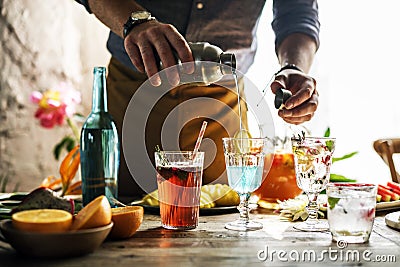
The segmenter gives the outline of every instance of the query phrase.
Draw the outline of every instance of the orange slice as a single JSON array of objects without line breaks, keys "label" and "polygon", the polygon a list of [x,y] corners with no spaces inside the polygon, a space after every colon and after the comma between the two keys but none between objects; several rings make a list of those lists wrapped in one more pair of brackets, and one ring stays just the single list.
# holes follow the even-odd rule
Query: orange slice
[{"label": "orange slice", "polygon": [[116,239],[123,239],[131,237],[134,235],[140,226],[143,220],[144,209],[140,206],[127,206],[125,207],[112,208],[112,220],[114,224],[109,236]]},{"label": "orange slice", "polygon": [[33,210],[20,211],[12,215],[12,223],[15,228],[21,230],[35,232],[47,233],[62,232],[66,231],[70,228],[72,221],[72,217],[71,213],[63,210],[51,209],[37,209]]},{"label": "orange slice", "polygon": [[96,198],[86,205],[83,209],[78,212],[73,221],[71,228],[71,230],[75,230],[93,228],[104,226],[110,224],[112,215],[111,211],[111,207],[106,197],[103,195]]}]

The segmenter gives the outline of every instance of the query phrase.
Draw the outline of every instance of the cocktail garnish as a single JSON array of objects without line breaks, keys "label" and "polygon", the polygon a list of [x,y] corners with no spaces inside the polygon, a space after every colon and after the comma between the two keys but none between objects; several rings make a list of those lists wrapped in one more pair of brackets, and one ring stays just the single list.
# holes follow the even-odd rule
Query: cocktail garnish
[{"label": "cocktail garnish", "polygon": [[169,163],[168,159],[166,158],[164,154],[161,150],[159,146],[160,145],[156,145],[156,147],[155,148],[160,161],[161,161],[163,166],[168,165]]},{"label": "cocktail garnish", "polygon": [[329,198],[328,199],[328,204],[330,208],[330,209],[334,209],[335,205],[337,204],[340,199],[341,198],[337,198],[331,197]]},{"label": "cocktail garnish", "polygon": [[334,147],[332,146],[334,146],[334,142],[332,140],[328,140],[327,142],[326,140],[326,148],[330,151],[332,151]]},{"label": "cocktail garnish", "polygon": [[305,131],[301,131],[301,134],[297,134],[297,137],[296,135],[292,137],[292,140],[297,142],[299,144],[303,143],[303,142],[305,139],[305,133],[306,135]]},{"label": "cocktail garnish", "polygon": [[158,174],[161,175],[163,179],[167,180],[171,178],[172,176],[173,178],[173,171],[171,167],[164,167],[158,166],[157,169]]}]

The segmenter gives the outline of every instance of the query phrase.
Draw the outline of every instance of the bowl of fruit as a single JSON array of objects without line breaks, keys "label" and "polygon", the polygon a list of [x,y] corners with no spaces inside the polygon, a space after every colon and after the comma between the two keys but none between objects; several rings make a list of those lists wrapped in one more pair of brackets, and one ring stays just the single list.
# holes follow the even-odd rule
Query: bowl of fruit
[{"label": "bowl of fruit", "polygon": [[52,258],[79,256],[94,252],[105,240],[113,227],[112,216],[112,210],[106,196],[100,196],[87,205],[74,216],[69,212],[59,209],[34,209],[15,212],[10,219],[1,221],[0,225],[0,229],[5,239],[17,252],[31,257]]}]

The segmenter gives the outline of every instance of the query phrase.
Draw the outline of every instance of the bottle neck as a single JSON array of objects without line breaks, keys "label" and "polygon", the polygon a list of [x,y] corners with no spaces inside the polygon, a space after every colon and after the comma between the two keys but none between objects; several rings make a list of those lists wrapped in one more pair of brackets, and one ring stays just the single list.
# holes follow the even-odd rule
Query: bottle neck
[{"label": "bottle neck", "polygon": [[108,111],[107,104],[106,78],[106,68],[104,67],[95,67],[94,70],[93,90],[92,103],[92,112],[102,112],[100,111],[106,112]]},{"label": "bottle neck", "polygon": [[220,61],[219,62],[221,65],[221,71],[223,75],[229,74],[233,74],[235,72],[236,66],[236,59],[235,54],[231,53],[223,53],[225,52],[221,53],[219,57]]}]

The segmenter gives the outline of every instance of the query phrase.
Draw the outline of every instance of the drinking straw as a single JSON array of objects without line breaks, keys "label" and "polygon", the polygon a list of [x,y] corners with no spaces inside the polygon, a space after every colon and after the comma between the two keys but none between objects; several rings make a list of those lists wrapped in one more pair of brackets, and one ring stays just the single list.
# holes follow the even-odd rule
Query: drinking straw
[{"label": "drinking straw", "polygon": [[194,149],[192,157],[192,159],[195,159],[197,153],[199,149],[202,139],[204,135],[207,124],[207,121],[203,121],[203,123],[198,136]]}]

